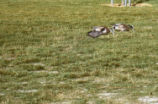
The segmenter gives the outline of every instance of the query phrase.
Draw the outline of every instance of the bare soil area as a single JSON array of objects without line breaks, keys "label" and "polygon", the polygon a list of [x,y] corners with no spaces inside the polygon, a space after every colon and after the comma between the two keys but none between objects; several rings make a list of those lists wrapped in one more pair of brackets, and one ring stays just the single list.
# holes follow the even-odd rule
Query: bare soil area
[{"label": "bare soil area", "polygon": [[[152,7],[152,5],[147,3],[140,3],[136,4],[132,4],[131,7]],[[123,5],[119,4],[113,4],[115,5],[107,4],[100,4],[104,6],[115,7],[125,7]]]}]

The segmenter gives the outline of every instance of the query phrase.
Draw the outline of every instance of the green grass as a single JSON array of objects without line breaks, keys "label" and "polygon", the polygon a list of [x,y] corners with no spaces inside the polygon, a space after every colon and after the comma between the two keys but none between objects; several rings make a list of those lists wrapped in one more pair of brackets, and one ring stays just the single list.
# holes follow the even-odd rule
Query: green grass
[{"label": "green grass", "polygon": [[[99,5],[105,3],[109,3],[109,1],[101,0],[100,1],[96,0],[1,0],[0,3],[0,103],[3,104],[78,104],[122,104],[128,103],[133,104],[143,104],[137,99],[145,96],[158,97],[158,84],[157,86],[158,78],[158,35],[158,9],[157,0],[151,0],[147,2],[153,4],[153,7],[141,7],[113,8]],[[116,35],[102,36],[96,39],[91,38],[86,36],[87,32],[91,30],[92,27],[98,25],[110,27],[112,23],[121,23],[119,22],[135,25],[135,32],[116,32]],[[110,98],[100,96],[100,94],[104,92],[111,93],[117,93]]]}]

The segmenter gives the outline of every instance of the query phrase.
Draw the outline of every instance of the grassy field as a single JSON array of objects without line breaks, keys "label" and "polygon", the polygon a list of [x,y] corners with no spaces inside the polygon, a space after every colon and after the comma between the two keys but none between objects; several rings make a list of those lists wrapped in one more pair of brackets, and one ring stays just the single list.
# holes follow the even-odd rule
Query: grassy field
[{"label": "grassy field", "polygon": [[[133,7],[121,8],[107,7],[100,4],[109,3],[109,1],[103,0],[0,0],[0,104],[147,104],[158,104],[158,24],[158,0],[151,0],[147,2],[153,5],[153,7]],[[133,24],[135,27],[135,32],[116,32],[114,37],[112,34],[93,39],[85,35],[90,31],[93,26],[110,26],[115,23],[121,23]],[[152,101],[148,100],[156,99]]]}]

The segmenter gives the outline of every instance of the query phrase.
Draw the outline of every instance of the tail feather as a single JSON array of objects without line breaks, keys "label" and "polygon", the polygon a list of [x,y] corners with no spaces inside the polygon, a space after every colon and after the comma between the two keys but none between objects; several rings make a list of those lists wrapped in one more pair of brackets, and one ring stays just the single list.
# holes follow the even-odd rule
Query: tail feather
[{"label": "tail feather", "polygon": [[89,33],[88,31],[88,36],[93,37],[91,38],[96,38],[100,36],[101,34],[102,36],[102,33],[97,31],[90,31]]}]

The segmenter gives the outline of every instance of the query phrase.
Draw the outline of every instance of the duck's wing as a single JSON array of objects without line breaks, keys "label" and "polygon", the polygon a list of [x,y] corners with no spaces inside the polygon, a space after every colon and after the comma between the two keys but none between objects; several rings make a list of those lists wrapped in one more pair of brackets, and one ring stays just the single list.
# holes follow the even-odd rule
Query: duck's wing
[{"label": "duck's wing", "polygon": [[112,25],[114,26],[119,26],[123,24],[121,23],[117,23],[117,24]]},{"label": "duck's wing", "polygon": [[98,31],[99,32],[103,30],[101,29],[105,29],[104,28],[103,26],[94,26],[93,29],[93,31]]},{"label": "duck's wing", "polygon": [[90,31],[89,33],[88,31],[88,36],[92,37],[93,38],[100,37],[98,36],[102,35],[102,33],[97,31]]},{"label": "duck's wing", "polygon": [[118,24],[113,25],[112,28],[119,31],[128,31],[134,28],[132,25],[130,25],[118,23]]},{"label": "duck's wing", "polygon": [[127,28],[128,26],[124,24],[122,24],[118,23],[120,24],[116,24],[112,27],[116,30],[121,31],[127,31],[129,29]]},{"label": "duck's wing", "polygon": [[108,27],[104,27],[101,32],[104,34],[106,34],[110,33],[110,29]]},{"label": "duck's wing", "polygon": [[111,27],[114,28],[116,31],[120,26],[122,24],[119,23],[115,24]]}]

